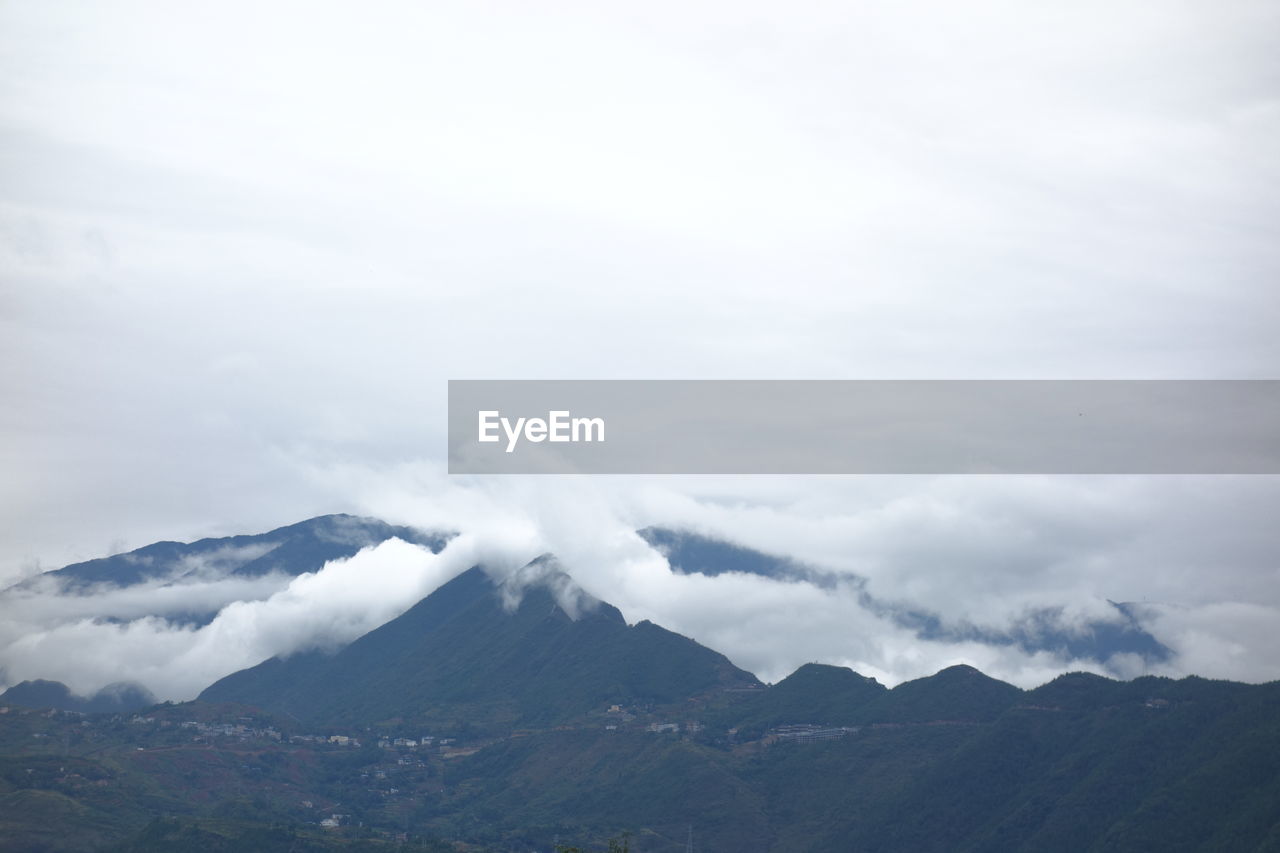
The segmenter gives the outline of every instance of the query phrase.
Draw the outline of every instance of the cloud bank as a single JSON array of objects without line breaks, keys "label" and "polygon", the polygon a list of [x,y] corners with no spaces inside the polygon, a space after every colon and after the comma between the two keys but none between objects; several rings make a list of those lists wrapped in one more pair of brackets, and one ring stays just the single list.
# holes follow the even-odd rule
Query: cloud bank
[{"label": "cloud bank", "polygon": [[454,378],[1273,378],[1280,363],[1280,260],[1268,224],[1280,219],[1280,60],[1272,42],[1280,12],[1269,2],[888,3],[653,3],[640,10],[570,2],[511,4],[373,2],[360,5],[223,2],[215,10],[142,0],[109,4],[8,4],[0,9],[0,171],[0,324],[0,468],[0,576],[95,555],[120,536],[136,546],[174,534],[260,529],[347,506],[343,494],[320,491],[304,472],[343,461],[374,468],[442,457],[444,380]]},{"label": "cloud bank", "polygon": [[[549,551],[586,593],[618,606],[629,621],[651,620],[716,649],[766,681],[776,681],[809,660],[844,665],[892,685],[961,662],[1026,688],[1066,671],[1085,670],[1125,678],[1143,674],[1196,675],[1254,681],[1280,679],[1280,590],[1276,535],[1265,521],[1278,487],[1268,478],[818,478],[791,492],[702,477],[678,490],[665,479],[623,490],[593,478],[548,482],[510,477],[500,488],[482,478],[460,483],[419,469],[402,472],[397,488],[371,473],[365,483],[368,508],[396,522],[463,531],[437,555],[395,539],[297,578],[192,577],[72,596],[40,584],[4,598],[0,659],[9,683],[29,678],[60,679],[82,694],[112,682],[138,681],[164,699],[189,699],[215,679],[274,655],[341,645],[394,617],[445,581],[473,565],[482,564],[497,578],[520,583],[519,569]],[[676,572],[635,530],[652,523],[682,526],[822,568],[823,579],[771,578],[731,571],[713,577]],[[1126,601],[1136,621],[1171,652],[1164,660],[1123,653],[1101,660],[986,639],[965,626],[993,633],[1024,630],[1034,614],[1053,610],[1052,630],[1069,635],[1125,620],[1111,601]],[[869,606],[867,594],[937,614],[940,630],[922,633],[883,607]],[[218,610],[203,627],[164,617],[201,607]],[[566,608],[575,613],[579,596],[567,596]]]},{"label": "cloud bank", "polygon": [[[45,587],[8,594],[0,603],[4,616],[0,663],[10,684],[37,677],[64,682],[77,694],[90,695],[109,683],[124,681],[140,682],[162,699],[189,699],[218,678],[271,657],[311,648],[334,648],[348,642],[399,614],[441,583],[469,566],[456,563],[460,554],[432,555],[429,550],[394,538],[345,560],[330,561],[320,571],[291,578],[272,576],[250,580],[235,577],[191,583],[149,584],[84,594],[60,594]],[[207,624],[197,626],[159,616],[171,608],[187,611],[217,603],[217,615]]]},{"label": "cloud bank", "polygon": [[[1062,2],[650,3],[641,8],[575,3],[181,4],[126,0],[110,3],[0,5],[0,400],[0,578],[12,578],[152,541],[258,531],[334,510],[465,532],[436,559],[390,544],[305,578],[230,582],[213,575],[76,600],[35,593],[0,619],[4,678],[57,677],[80,689],[130,677],[173,699],[255,659],[366,630],[472,559],[504,573],[550,550],[590,593],[707,643],[771,681],[808,659],[848,664],[891,683],[963,660],[1024,686],[1076,665],[1134,675],[1144,661],[1078,662],[975,641],[928,639],[860,603],[855,587],[674,574],[633,532],[652,523],[691,529],[858,578],[876,600],[926,609],[947,622],[1007,631],[1040,608],[1059,608],[1062,627],[1116,618],[1108,601],[1132,602],[1144,627],[1175,652],[1162,671],[1259,680],[1280,677],[1275,478],[747,479],[450,480],[441,476],[447,378],[1275,378],[1280,361],[1280,258],[1270,224],[1280,220],[1280,6],[1267,0]],[[191,607],[218,610],[203,628],[178,618]]]}]

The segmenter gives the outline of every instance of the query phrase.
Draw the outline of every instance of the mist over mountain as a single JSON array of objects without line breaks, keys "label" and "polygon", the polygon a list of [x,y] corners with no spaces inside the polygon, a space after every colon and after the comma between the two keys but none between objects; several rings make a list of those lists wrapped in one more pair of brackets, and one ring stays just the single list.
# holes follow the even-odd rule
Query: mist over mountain
[{"label": "mist over mountain", "polygon": [[648,527],[637,531],[638,535],[665,557],[674,572],[699,574],[714,577],[726,572],[743,572],[783,580],[809,581],[828,586],[833,585],[841,578],[839,574],[814,568],[786,557],[766,553],[721,539],[689,531],[660,527]]},{"label": "mist over mountain", "polygon": [[[633,402],[634,380],[676,381],[700,403],[710,382],[945,381],[976,405],[985,382],[1190,383],[1277,391],[1280,313],[1280,2],[501,3],[0,2],[0,853],[547,853],[557,848],[638,853],[1280,853],[1280,474],[1221,474],[1198,453],[1180,454],[1178,474],[1131,474],[1090,406],[1003,443],[1002,452],[1047,463],[1044,474],[724,475],[681,473],[677,452],[653,475],[479,475],[452,472],[464,419],[449,383],[581,377]],[[1207,456],[1275,471],[1280,431],[1229,406],[1191,406],[1163,419],[1145,451],[1194,444],[1202,426],[1221,436]],[[859,440],[840,426],[761,399],[739,426],[768,440],[780,463]],[[878,437],[890,443],[946,428],[917,467],[962,454],[983,471],[977,421],[903,418]],[[538,398],[500,416],[525,422],[517,449],[575,401]],[[669,449],[734,451],[727,435],[700,445],[676,413],[655,435]],[[610,448],[635,435],[611,405],[572,416],[607,416]],[[1096,474],[1054,474],[1088,457]]]},{"label": "mist over mountain", "polygon": [[19,587],[29,587],[38,582],[57,581],[63,591],[76,594],[96,585],[122,587],[149,581],[162,581],[175,584],[193,580],[231,577],[254,578],[273,573],[291,576],[320,570],[327,562],[346,558],[394,537],[439,552],[454,534],[388,524],[378,519],[332,513],[282,527],[264,533],[202,539],[192,543],[158,542],[124,553],[73,564],[25,580]]},{"label": "mist over mountain", "polygon": [[[154,705],[125,720],[123,706],[62,713],[7,707],[0,716],[0,803],[12,808],[0,821],[19,849],[167,851],[238,850],[371,850],[405,842],[430,851],[544,849],[562,841],[597,847],[625,832],[635,853],[680,853],[694,836],[699,848],[772,853],[841,850],[905,851],[1272,850],[1280,836],[1280,683],[1249,685],[1198,678],[1117,680],[1073,672],[1027,691],[961,664],[889,688],[846,667],[809,663],[772,685],[764,685],[720,653],[645,620],[629,625],[617,608],[588,594],[548,555],[497,577],[478,566],[462,571],[395,618],[337,649],[276,657],[220,679],[190,703]],[[66,702],[63,686],[28,682],[9,691],[23,700]]]},{"label": "mist over mountain", "polygon": [[646,621],[629,626],[615,607],[585,595],[550,557],[542,557],[500,581],[476,567],[456,577],[397,618],[336,652],[273,660],[223,679],[202,693],[198,702],[253,707],[323,731],[362,728],[392,752],[368,752],[371,769],[397,753],[388,736],[405,731],[447,734],[463,743],[440,768],[440,793],[424,795],[416,818],[437,834],[487,845],[537,848],[560,836],[601,840],[623,828],[632,833],[636,851],[679,851],[694,828],[704,848],[761,851],[876,850],[880,851],[1164,849],[1184,838],[1192,849],[1266,849],[1280,834],[1280,683],[1254,686],[1197,679],[1140,678],[1126,683],[1083,673],[1067,674],[1027,692],[962,664],[888,688],[847,668],[808,663],[774,685],[763,685],[718,653]]},{"label": "mist over mountain", "polygon": [[[404,612],[440,584],[482,561],[501,585],[527,561],[537,540],[505,542],[464,530],[463,535],[345,515],[330,514],[263,533],[181,543],[159,542],[134,551],[64,567],[0,591],[0,666],[10,687],[20,681],[60,681],[75,695],[90,696],[111,683],[133,682],[165,699],[190,699],[218,679],[274,657],[289,658],[331,652]],[[1073,606],[1029,606],[990,621],[941,611],[876,592],[877,584],[855,573],[737,544],[727,539],[672,527],[650,527],[618,535],[635,543],[619,554],[573,553],[574,567],[597,593],[620,598],[633,620],[675,624],[681,633],[734,655],[741,667],[776,681],[807,660],[852,666],[890,683],[921,673],[931,669],[911,662],[925,649],[938,669],[960,660],[991,670],[992,661],[1030,671],[1013,680],[1002,665],[993,671],[1028,688],[1081,665],[1107,674],[1154,672],[1184,675],[1170,647],[1153,631],[1166,624],[1169,608],[1101,601],[1083,614]],[[794,631],[798,617],[816,630]],[[734,618],[729,611],[743,607],[751,617]],[[626,565],[632,577],[614,573]]]},{"label": "mist over mountain", "polygon": [[759,686],[754,676],[733,666],[724,656],[645,620],[629,626],[614,606],[587,597],[549,558],[541,558],[499,584],[478,566],[466,571],[393,620],[331,654],[312,652],[271,660],[218,681],[199,694],[200,701],[240,703],[282,713],[311,724],[370,724],[395,719],[422,726],[467,724],[476,730],[562,723],[614,705],[672,705],[724,688]]},{"label": "mist over mountain", "polygon": [[397,615],[455,572],[439,555],[454,535],[347,515],[327,515],[261,533],[202,540],[190,543],[160,542],[126,553],[72,565],[34,577],[0,592],[0,683],[42,680],[62,682],[74,695],[91,696],[116,681],[136,683],[163,699],[188,699],[218,678],[281,652],[342,645]]},{"label": "mist over mountain", "polygon": [[156,704],[156,697],[146,688],[136,684],[122,683],[108,685],[90,696],[79,696],[73,693],[63,683],[41,680],[21,682],[0,693],[0,704],[8,704],[35,709],[47,708],[84,713],[117,713],[134,711]]},{"label": "mist over mountain", "polygon": [[913,632],[919,639],[948,642],[973,642],[993,646],[1015,646],[1028,653],[1049,652],[1065,659],[1088,660],[1105,663],[1117,655],[1135,655],[1150,665],[1168,660],[1173,652],[1144,628],[1133,605],[1108,601],[1113,611],[1109,620],[1096,619],[1079,626],[1064,619],[1063,607],[1039,607],[1021,616],[1010,628],[998,628],[949,619],[930,609],[904,601],[889,600],[869,592],[866,578],[810,566],[788,557],[770,554],[696,532],[649,526],[637,533],[665,556],[674,571],[715,577],[727,572],[741,572],[784,581],[805,582],[829,588],[842,583],[854,589],[861,606]]}]

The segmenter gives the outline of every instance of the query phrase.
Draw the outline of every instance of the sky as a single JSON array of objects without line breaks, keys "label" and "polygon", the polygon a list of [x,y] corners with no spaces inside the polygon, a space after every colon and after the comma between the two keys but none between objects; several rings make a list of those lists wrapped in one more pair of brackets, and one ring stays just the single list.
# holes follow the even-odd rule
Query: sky
[{"label": "sky", "polygon": [[[353,584],[367,570],[371,592],[339,606],[350,631],[371,628],[479,553],[505,566],[553,549],[590,593],[714,646],[769,680],[810,659],[848,663],[892,683],[961,660],[1026,685],[1080,663],[906,637],[830,592],[739,577],[700,580],[672,575],[629,531],[651,523],[683,525],[864,577],[879,596],[934,607],[949,618],[1000,626],[1047,602],[1079,620],[1105,611],[1106,599],[1153,604],[1147,627],[1177,652],[1168,671],[1263,681],[1280,677],[1280,484],[1275,477],[465,478],[445,474],[445,382],[452,378],[859,378],[1272,379],[1279,373],[1280,58],[1272,48],[1280,11],[1268,2],[686,3],[227,3],[208,5],[114,2],[0,3],[0,414],[0,580],[165,540],[262,531],[324,512],[346,511],[468,534],[440,563],[393,548],[333,569]],[[321,628],[300,628],[228,656],[229,637],[253,637],[269,609],[211,642],[150,623],[135,626],[176,641],[161,669],[204,642],[204,675],[313,640]],[[346,586],[296,590],[226,590],[230,616],[286,592],[320,613]],[[0,663],[62,671],[89,639]],[[28,628],[27,640],[84,611],[81,601]],[[182,698],[192,685],[162,674],[151,689]],[[1115,661],[1110,674],[1135,675],[1133,661]],[[405,583],[378,583],[377,564]]]}]

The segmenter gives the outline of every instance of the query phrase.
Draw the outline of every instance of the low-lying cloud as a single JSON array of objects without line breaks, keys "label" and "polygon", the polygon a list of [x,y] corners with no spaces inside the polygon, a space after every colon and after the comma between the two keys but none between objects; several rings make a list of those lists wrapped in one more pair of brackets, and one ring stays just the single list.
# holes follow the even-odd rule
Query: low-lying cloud
[{"label": "low-lying cloud", "polygon": [[[9,684],[37,677],[64,682],[75,692],[85,696],[112,682],[138,681],[162,699],[190,699],[216,679],[269,658],[311,648],[333,648],[348,642],[396,616],[448,578],[469,566],[458,563],[459,552],[434,555],[427,549],[394,538],[345,560],[330,561],[320,571],[287,578],[272,576],[254,579],[232,578],[188,584],[146,585],[84,595],[31,590],[7,597],[1,604],[6,624],[0,661]],[[199,627],[157,615],[173,609],[185,612],[219,602],[217,616]]]},{"label": "low-lying cloud", "polygon": [[[548,551],[586,594],[615,604],[632,623],[645,618],[696,639],[767,681],[776,681],[809,660],[844,665],[892,685],[960,662],[1028,688],[1068,670],[1086,670],[1124,679],[1142,674],[1197,675],[1253,681],[1280,679],[1280,584],[1276,584],[1278,537],[1265,519],[1280,487],[1272,478],[813,478],[807,488],[715,479],[634,481],[624,488],[608,478],[559,479],[451,480],[413,466],[394,473],[332,472],[359,496],[365,510],[397,523],[462,531],[438,554],[396,538],[298,577],[218,575],[210,569],[118,588],[69,591],[42,577],[0,599],[0,665],[9,684],[32,678],[58,679],[84,695],[113,682],[137,681],[164,699],[187,700],[218,678],[276,655],[340,646],[393,618],[459,572],[478,564],[515,589],[540,573],[521,568]],[[635,531],[654,523],[691,530],[783,556],[820,570],[821,577],[767,577],[747,572],[681,573]],[[1068,637],[1135,624],[1168,650],[1164,656],[1120,652],[1104,658],[1007,639],[1042,631]],[[564,587],[558,591],[571,614],[585,598]],[[929,631],[903,616],[904,611],[929,614]],[[199,611],[217,613],[204,625],[182,617]]]},{"label": "low-lying cloud", "polygon": [[[1023,686],[1032,686],[1067,670],[1081,669],[1124,678],[1145,674],[1200,675],[1262,681],[1280,678],[1280,542],[1267,517],[1277,503],[1280,481],[1265,477],[654,478],[526,479],[454,481],[441,485],[422,470],[369,481],[361,491],[369,511],[468,529],[515,546],[515,554],[555,553],[567,571],[591,593],[618,606],[630,621],[648,618],[715,648],[766,680],[776,680],[810,659],[844,664],[893,684],[961,661]],[[652,524],[688,529],[803,562],[837,579],[832,583],[728,573],[713,578],[676,573],[635,531]],[[1046,631],[1081,638],[1105,625],[1119,630],[1135,623],[1168,649],[1168,656],[1122,652],[1102,661],[1023,643],[994,641]],[[866,596],[937,615],[938,629],[924,636],[891,608],[871,605]],[[348,468],[342,477],[350,486],[360,481]]]}]

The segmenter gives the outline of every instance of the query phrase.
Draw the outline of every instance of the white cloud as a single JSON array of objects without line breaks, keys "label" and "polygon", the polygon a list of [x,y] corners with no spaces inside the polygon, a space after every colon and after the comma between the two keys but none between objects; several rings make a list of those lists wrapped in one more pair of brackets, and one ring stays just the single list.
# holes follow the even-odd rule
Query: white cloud
[{"label": "white cloud", "polygon": [[[1108,601],[1135,602],[1145,627],[1175,653],[1160,672],[1261,681],[1273,678],[1276,647],[1265,630],[1245,631],[1227,615],[1242,601],[1258,607],[1248,625],[1263,625],[1280,610],[1276,533],[1265,522],[1266,509],[1277,501],[1275,478],[1178,477],[984,478],[804,478],[773,485],[749,478],[501,478],[439,479],[421,468],[364,477],[347,466],[334,475],[361,500],[364,510],[405,522],[468,529],[510,568],[547,550],[592,594],[619,607],[629,620],[649,619],[694,638],[771,681],[809,660],[847,664],[892,684],[962,660],[1027,688],[1073,668],[1129,677],[1159,668],[1119,655],[1105,664],[951,638],[928,641],[861,606],[855,587],[828,589],[734,573],[712,578],[676,575],[633,531],[651,524],[681,526],[862,578],[879,600],[934,611],[951,627],[968,623],[997,632],[1014,630],[1036,609],[1061,609],[1055,626],[1067,632],[1121,619]],[[1142,603],[1158,601],[1190,615],[1212,649],[1228,643],[1235,649],[1231,661],[1193,652],[1190,633]]]},{"label": "white cloud", "polygon": [[[961,662],[1026,688],[1062,672],[1081,669],[1127,678],[1147,672],[1261,681],[1276,678],[1277,585],[1259,580],[1259,571],[1275,574],[1275,535],[1255,527],[1265,507],[1274,504],[1276,483],[1254,478],[893,479],[815,478],[802,489],[733,488],[731,480],[647,481],[624,491],[608,478],[446,480],[411,466],[396,477],[343,467],[331,474],[368,510],[394,521],[462,530],[438,556],[395,539],[299,578],[191,578],[75,597],[40,588],[8,599],[0,659],[10,683],[35,677],[60,679],[83,693],[114,681],[138,680],[163,698],[189,698],[215,679],[274,655],[347,642],[394,617],[456,573],[480,563],[501,580],[546,551],[590,594],[618,606],[631,623],[646,618],[715,649],[766,681],[776,681],[810,660],[849,666],[891,685]],[[945,625],[1009,632],[1039,608],[1060,608],[1059,631],[1120,619],[1107,599],[1134,601],[1143,626],[1174,653],[1159,665],[1131,655],[1100,663],[978,641],[955,631],[924,639],[883,612],[868,610],[853,579],[829,587],[731,572],[715,577],[677,574],[634,531],[649,524],[680,525],[862,578],[879,601],[934,611]],[[219,608],[218,616],[201,628],[177,626],[149,614],[176,613],[199,608]],[[1200,563],[1204,542],[1213,542],[1212,564]],[[737,494],[731,505],[717,496]]]},{"label": "white cloud", "polygon": [[[394,617],[469,565],[470,554],[452,545],[437,556],[423,548],[394,538],[344,560],[330,561],[320,571],[286,579],[272,577],[250,580],[235,578],[191,584],[124,589],[107,595],[100,606],[123,621],[108,621],[87,615],[99,601],[98,597],[24,595],[6,598],[2,606],[13,627],[0,640],[0,664],[10,684],[36,677],[62,681],[78,693],[89,694],[114,681],[139,681],[163,699],[189,699],[217,679],[268,658],[310,648],[332,648],[345,644]],[[129,618],[124,603],[153,614],[167,607],[199,607],[220,601],[219,615],[203,627],[175,624],[158,615]],[[228,595],[245,595],[227,602]]]},{"label": "white cloud", "polygon": [[1209,677],[1259,682],[1280,680],[1280,606],[1273,601],[1224,600],[1190,607],[1153,607],[1151,624],[1177,653],[1174,666],[1167,668],[1170,674],[1199,674]]},{"label": "white cloud", "polygon": [[[630,531],[649,522],[687,525],[864,577],[878,598],[929,607],[951,619],[1006,626],[1029,608],[1060,605],[1076,624],[1106,613],[1105,599],[1162,602],[1188,609],[1160,617],[1182,667],[1266,678],[1276,654],[1262,638],[1278,593],[1273,479],[738,479],[440,482],[446,378],[588,378],[1272,378],[1280,361],[1279,257],[1266,224],[1277,220],[1280,137],[1274,3],[826,3],[538,4],[220,4],[213,8],[127,0],[110,4],[7,4],[0,12],[0,131],[5,147],[0,218],[0,579],[96,556],[120,536],[134,543],[261,530],[323,512],[353,510],[468,531],[449,548],[507,569],[554,549],[592,593],[715,645],[770,676],[812,657],[849,661],[895,680],[963,655],[1024,680],[1057,666],[1011,649],[925,645],[831,593],[737,577],[707,582],[669,577]],[[395,608],[355,596],[368,617],[321,610],[309,628],[302,602],[331,599],[337,588],[277,589],[266,581],[139,591],[101,602],[123,620],[200,600],[245,633],[226,658],[158,622],[64,623],[29,648],[79,685],[96,681],[71,653],[86,636],[102,642],[104,672],[124,671],[104,650],[131,650],[179,693],[219,668],[293,643],[254,627],[267,604],[291,614],[287,637],[311,636],[327,618],[348,632]],[[187,679],[160,660],[167,653],[197,656]]]}]

